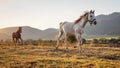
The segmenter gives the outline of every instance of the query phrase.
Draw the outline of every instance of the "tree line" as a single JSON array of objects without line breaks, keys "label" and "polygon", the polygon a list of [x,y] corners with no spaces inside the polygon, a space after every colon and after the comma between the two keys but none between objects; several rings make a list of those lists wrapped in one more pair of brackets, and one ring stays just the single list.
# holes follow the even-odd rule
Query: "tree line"
[{"label": "tree line", "polygon": [[[120,37],[116,37],[118,38],[101,38],[87,39],[83,38],[83,40],[82,38],[83,44],[120,44]],[[55,45],[56,44],[56,40],[44,40],[40,39],[36,40],[28,39],[29,40],[24,40],[23,44],[26,45],[51,45],[49,44]],[[6,40],[0,40],[0,45],[9,45],[13,43],[10,39]],[[68,39],[69,43],[74,43],[78,41],[74,38],[76,37],[69,37]],[[63,39],[60,41],[62,45],[63,42],[64,44],[64,39]]]}]

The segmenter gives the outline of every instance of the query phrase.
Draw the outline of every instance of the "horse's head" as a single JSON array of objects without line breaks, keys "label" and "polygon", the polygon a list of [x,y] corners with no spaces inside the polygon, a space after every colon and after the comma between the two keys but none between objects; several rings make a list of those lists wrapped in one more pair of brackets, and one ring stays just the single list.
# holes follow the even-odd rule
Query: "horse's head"
[{"label": "horse's head", "polygon": [[93,12],[96,12],[91,10],[88,14],[88,21],[90,24],[91,26],[92,24],[96,25],[97,23],[95,15],[95,13]]},{"label": "horse's head", "polygon": [[19,27],[18,31],[21,33],[22,33],[22,27]]}]

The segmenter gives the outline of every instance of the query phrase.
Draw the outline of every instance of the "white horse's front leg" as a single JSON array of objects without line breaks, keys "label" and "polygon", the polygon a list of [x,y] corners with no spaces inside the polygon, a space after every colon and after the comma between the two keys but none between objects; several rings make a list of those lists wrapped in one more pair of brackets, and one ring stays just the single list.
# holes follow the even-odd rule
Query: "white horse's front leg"
[{"label": "white horse's front leg", "polygon": [[83,52],[82,45],[82,38],[80,34],[79,40],[80,38],[79,43],[79,48],[80,52]]},{"label": "white horse's front leg", "polygon": [[82,38],[80,34],[76,33],[75,36],[76,34],[76,38],[78,42],[78,45],[77,45],[80,53],[81,51],[82,53]]}]

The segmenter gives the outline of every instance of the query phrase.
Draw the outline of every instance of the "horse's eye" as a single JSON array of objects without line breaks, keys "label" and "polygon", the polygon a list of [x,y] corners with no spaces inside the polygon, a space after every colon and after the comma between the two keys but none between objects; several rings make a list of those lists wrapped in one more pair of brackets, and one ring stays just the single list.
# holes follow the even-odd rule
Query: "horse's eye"
[{"label": "horse's eye", "polygon": [[91,15],[90,17],[92,17]]}]

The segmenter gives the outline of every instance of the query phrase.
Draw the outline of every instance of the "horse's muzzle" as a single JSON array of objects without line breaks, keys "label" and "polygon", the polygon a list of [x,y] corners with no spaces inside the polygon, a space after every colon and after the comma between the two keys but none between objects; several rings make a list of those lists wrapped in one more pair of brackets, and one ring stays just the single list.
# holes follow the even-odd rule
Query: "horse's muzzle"
[{"label": "horse's muzzle", "polygon": [[98,24],[97,23],[97,21],[94,21],[94,25]]}]

